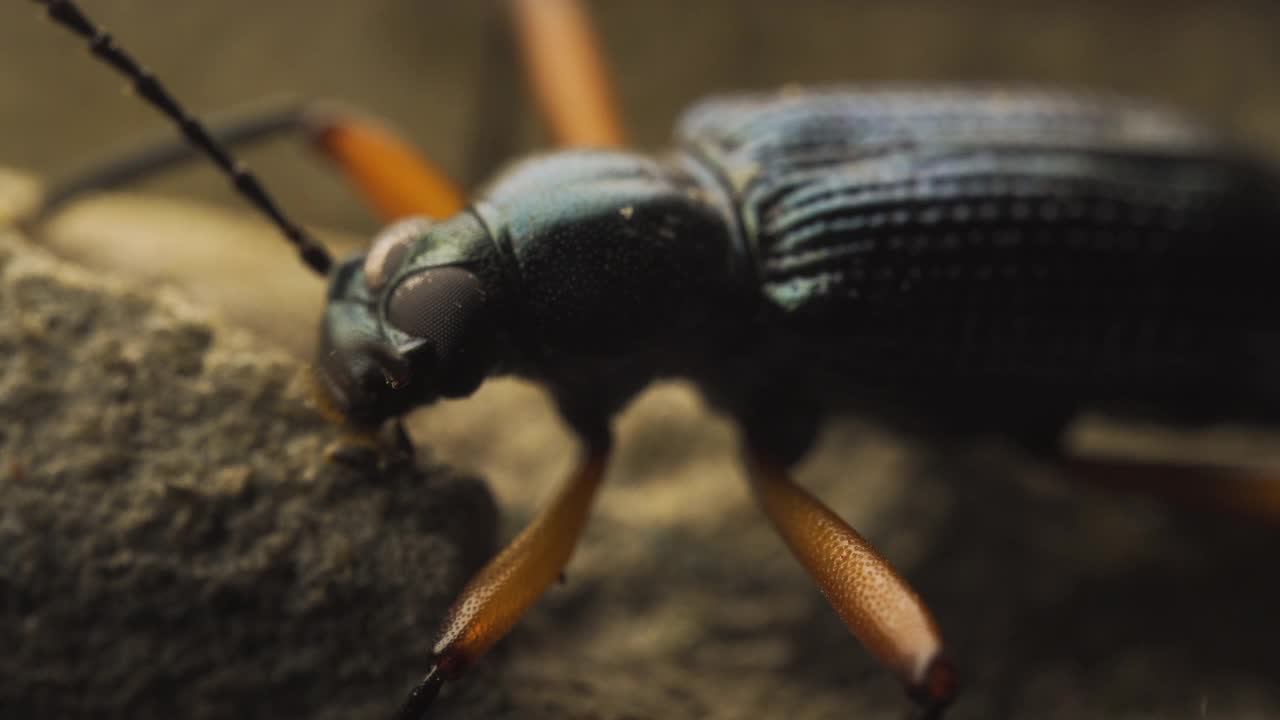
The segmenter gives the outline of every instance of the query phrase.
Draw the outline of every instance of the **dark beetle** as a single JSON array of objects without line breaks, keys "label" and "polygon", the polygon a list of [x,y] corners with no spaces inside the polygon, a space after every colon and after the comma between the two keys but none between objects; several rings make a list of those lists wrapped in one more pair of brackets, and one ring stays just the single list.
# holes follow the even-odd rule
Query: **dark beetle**
[{"label": "dark beetle", "polygon": [[655,377],[687,376],[745,428],[749,474],[761,505],[849,627],[879,660],[896,672],[929,717],[938,717],[955,695],[956,681],[935,626],[922,602],[862,538],[786,477],[782,468],[805,453],[824,414],[850,408],[919,430],[953,434],[1001,432],[1040,454],[1056,455],[1063,425],[1082,411],[1099,410],[1178,423],[1235,420],[1280,423],[1280,317],[1280,178],[1205,130],[1151,108],[1120,100],[998,90],[822,91],[706,101],[684,116],[675,150],[659,158],[612,151],[567,151],[524,161],[496,180],[470,207],[447,220],[405,219],[381,233],[367,254],[331,268],[327,253],[280,213],[256,181],[144,71],[66,0],[41,0],[55,19],[89,40],[93,52],[131,78],[140,95],[176,121],[192,144],[212,157],[330,283],[316,363],[321,390],[351,424],[374,427],[436,399],[469,396],[488,376],[510,372],[545,383],[587,450],[586,460],[551,506],[471,581],[443,624],[428,671],[398,716],[418,718],[446,680],[456,678],[513,625],[566,563],[604,470],[611,417]]},{"label": "dark beetle", "polygon": [[567,419],[588,437],[655,376],[686,375],[741,417],[755,440],[790,460],[807,448],[818,413],[845,406],[951,430],[1002,431],[1046,450],[1063,423],[1082,409],[1136,413],[1168,421],[1280,420],[1280,185],[1275,176],[1199,128],[1152,109],[1116,101],[1033,93],[936,91],[823,91],[704,101],[680,125],[677,150],[658,159],[617,152],[563,152],[524,161],[500,177],[467,211],[437,224],[413,219],[384,230],[367,256],[346,261],[333,275],[317,364],[347,415],[375,423],[437,398],[467,396],[488,375],[514,372],[549,384]]},{"label": "dark beetle", "polygon": [[[613,152],[566,152],[525,161],[500,178],[469,210],[438,224],[413,219],[384,231],[367,256],[344,263],[333,277],[317,365],[346,414],[375,423],[433,399],[470,394],[488,374],[515,373],[543,382],[588,447],[607,447],[609,418],[656,376],[687,376],[742,423],[752,454],[790,463],[809,447],[822,414],[849,407],[919,429],[954,433],[1003,432],[1037,453],[1056,454],[1063,426],[1081,410],[1104,410],[1177,422],[1280,419],[1280,388],[1273,371],[1279,359],[1280,186],[1274,176],[1194,127],[1145,107],[1056,95],[954,91],[826,92],[708,101],[685,116],[678,150],[660,159]],[[883,651],[860,631],[856,610],[845,621],[899,675],[933,718],[953,697],[955,682],[926,614],[923,642]],[[455,652],[448,631],[436,646],[436,662],[399,717],[417,718],[444,679],[456,677],[479,653]],[[815,576],[845,554],[833,549],[807,564]]]}]

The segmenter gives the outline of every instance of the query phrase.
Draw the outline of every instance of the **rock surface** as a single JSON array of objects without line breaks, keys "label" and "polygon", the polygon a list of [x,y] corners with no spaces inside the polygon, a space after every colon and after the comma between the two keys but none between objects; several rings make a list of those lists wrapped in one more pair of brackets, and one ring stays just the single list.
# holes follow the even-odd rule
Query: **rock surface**
[{"label": "rock surface", "polygon": [[437,466],[420,471],[401,466],[374,473],[324,462],[323,449],[338,433],[306,408],[300,394],[299,365],[284,355],[191,309],[171,292],[148,293],[68,267],[0,231],[0,513],[0,716],[8,718],[77,718],[371,717],[386,715],[424,661],[434,620],[493,543],[493,503],[481,484]]}]

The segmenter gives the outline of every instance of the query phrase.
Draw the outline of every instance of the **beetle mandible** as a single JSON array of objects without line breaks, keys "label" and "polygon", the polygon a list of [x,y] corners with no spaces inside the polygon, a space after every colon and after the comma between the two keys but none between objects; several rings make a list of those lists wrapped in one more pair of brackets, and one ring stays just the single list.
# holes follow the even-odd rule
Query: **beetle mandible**
[{"label": "beetle mandible", "polygon": [[[610,453],[609,419],[655,377],[688,376],[744,429],[746,466],[759,502],[853,633],[900,679],[929,715],[939,716],[955,694],[955,677],[934,621],[915,593],[860,536],[787,478],[785,468],[804,454],[823,415],[849,408],[950,433],[1000,431],[1037,453],[1055,454],[1062,425],[1080,410],[1120,410],[1176,422],[1227,419],[1275,422],[1280,399],[1270,370],[1280,353],[1280,325],[1275,318],[1279,186],[1272,170],[1197,126],[1140,103],[1039,92],[959,89],[799,91],[708,100],[685,114],[674,150],[657,158],[614,150],[571,150],[523,161],[502,175],[466,209],[443,219],[407,218],[381,232],[365,256],[338,263],[280,212],[255,180],[146,73],[66,0],[42,0],[54,18],[88,39],[95,53],[133,79],[140,95],[178,121],[188,138],[216,161],[330,283],[316,361],[318,381],[332,408],[353,425],[377,426],[436,399],[467,396],[493,374],[513,373],[544,382],[583,443],[586,455],[559,498],[466,587],[439,634],[433,665],[400,714],[420,717],[444,681],[456,678],[506,632],[559,573],[572,550]],[[422,208],[414,193],[439,197],[430,174],[407,159],[393,139],[341,117],[324,123],[320,141],[391,215]],[[618,135],[608,120],[562,131],[583,144],[614,145]],[[383,171],[375,161],[410,165],[403,173]]]}]

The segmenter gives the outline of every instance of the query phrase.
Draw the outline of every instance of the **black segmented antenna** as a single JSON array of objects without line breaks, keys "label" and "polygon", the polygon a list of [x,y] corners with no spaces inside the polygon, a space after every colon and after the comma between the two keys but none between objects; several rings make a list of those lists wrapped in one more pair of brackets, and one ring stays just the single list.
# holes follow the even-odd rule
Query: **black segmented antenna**
[{"label": "black segmented antenna", "polygon": [[333,264],[331,256],[316,240],[284,216],[254,175],[246,169],[219,143],[215,140],[198,120],[191,116],[168,93],[153,75],[117,46],[112,37],[93,24],[71,0],[33,0],[47,8],[47,14],[51,19],[87,40],[92,54],[131,80],[137,94],[169,118],[182,132],[189,143],[211,158],[230,179],[234,187],[279,228],[287,240],[296,247],[306,265],[321,275],[326,275]]}]

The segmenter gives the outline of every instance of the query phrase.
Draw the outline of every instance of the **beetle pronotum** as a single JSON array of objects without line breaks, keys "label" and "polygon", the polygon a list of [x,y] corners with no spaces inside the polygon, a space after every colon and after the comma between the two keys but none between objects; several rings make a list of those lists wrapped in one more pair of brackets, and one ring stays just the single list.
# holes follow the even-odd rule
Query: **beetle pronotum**
[{"label": "beetle pronotum", "polygon": [[[455,678],[500,638],[561,571],[581,529],[611,448],[608,419],[654,377],[689,376],[745,429],[746,465],[757,499],[853,633],[900,678],[928,715],[940,715],[955,693],[955,678],[933,620],[915,593],[855,531],[787,479],[785,466],[804,454],[820,416],[849,407],[928,423],[949,431],[1000,430],[1040,453],[1054,453],[1062,424],[1080,409],[1134,409],[1167,420],[1276,420],[1280,388],[1271,378],[1280,332],[1274,313],[1280,215],[1275,174],[1197,126],[1138,104],[1044,93],[957,90],[823,91],[705,101],[684,117],[677,150],[656,159],[613,150],[569,151],[524,162],[503,175],[467,209],[449,213],[457,197],[391,136],[349,118],[309,116],[299,120],[390,217],[425,211],[442,220],[408,219],[381,232],[367,255],[331,269],[327,254],[279,212],[258,185],[160,88],[69,2],[42,0],[55,19],[88,39],[95,53],[133,79],[140,95],[172,117],[331,283],[317,360],[319,382],[334,409],[354,425],[375,426],[436,398],[467,396],[489,375],[508,371],[545,382],[587,451],[561,496],[467,586],[440,633],[432,666],[400,714],[419,717],[444,681]],[[607,147],[620,142],[582,24],[569,3],[515,3],[533,45],[543,33],[574,40],[565,55],[535,53],[535,82],[564,142]]]}]

